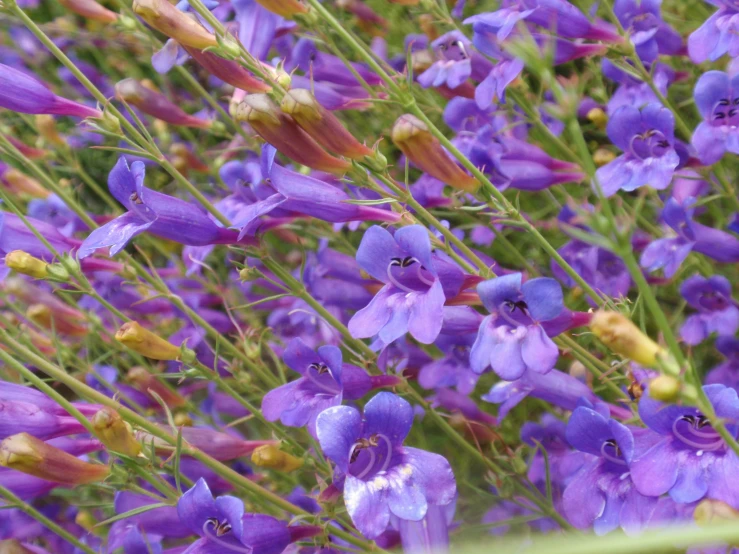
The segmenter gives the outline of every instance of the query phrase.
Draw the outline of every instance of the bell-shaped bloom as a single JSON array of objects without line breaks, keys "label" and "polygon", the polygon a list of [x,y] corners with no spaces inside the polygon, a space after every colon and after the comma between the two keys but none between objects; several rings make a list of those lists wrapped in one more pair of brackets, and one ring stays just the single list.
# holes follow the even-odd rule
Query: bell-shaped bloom
[{"label": "bell-shaped bloom", "polygon": [[394,235],[380,226],[374,226],[366,231],[357,252],[358,265],[371,276],[385,284],[367,306],[357,312],[349,322],[348,327],[352,335],[357,338],[367,338],[377,335],[384,344],[389,344],[408,332],[421,343],[430,344],[436,339],[442,327],[444,302],[459,292],[463,279],[463,274],[454,264],[432,253],[428,231],[420,225],[410,225],[397,230]]},{"label": "bell-shaped bloom", "polygon": [[[596,457],[585,464],[569,483],[564,492],[562,506],[569,521],[577,528],[588,529],[592,527],[597,535],[603,535],[619,527],[629,534],[637,533],[647,525],[659,499],[654,496],[646,496],[640,493],[629,474],[629,467],[637,447],[634,432],[624,425],[591,408],[580,406],[573,412],[567,425],[566,434],[569,443],[578,450]],[[665,459],[665,463],[674,464],[674,460]]]},{"label": "bell-shaped bloom", "polygon": [[739,260],[739,239],[729,233],[719,229],[703,225],[693,220],[695,198],[689,196],[680,202],[672,196],[666,203],[662,213],[663,222],[677,235],[658,239],[650,243],[645,249],[641,256],[640,263],[647,271],[652,272],[663,269],[666,277],[673,276],[691,251],[699,252],[721,263],[733,263]]},{"label": "bell-shaped bloom", "polygon": [[[684,503],[694,502],[706,497],[722,501],[734,506],[739,505],[739,482],[733,477],[739,469],[739,459],[702,413],[694,407],[674,405],[665,405],[644,394],[639,402],[639,414],[643,422],[653,431],[661,436],[657,442],[631,462],[631,476],[638,490],[645,495],[658,496],[668,493],[674,501]],[[739,427],[739,399],[735,390],[721,385],[704,385],[703,390],[711,403],[717,417],[722,419],[728,431],[736,438]]]},{"label": "bell-shaped bloom", "polygon": [[662,0],[615,0],[613,7],[613,11],[622,25],[629,33],[631,42],[635,47],[637,55],[645,62],[652,62],[660,55],[672,55],[679,54],[683,48],[681,37],[675,30],[662,20],[660,11]]},{"label": "bell-shaped bloom", "polygon": [[[603,76],[619,84],[618,88],[609,99],[607,105],[607,115],[612,116],[623,106],[631,106],[638,109],[647,104],[658,103],[659,99],[648,83],[635,77],[617,66],[606,58],[602,59],[602,70]],[[657,63],[653,66],[649,65],[646,66],[650,73],[653,84],[663,96],[667,96],[668,88],[676,78],[676,70],[665,64]]]},{"label": "bell-shaped bloom", "polygon": [[739,339],[729,336],[719,336],[716,341],[715,345],[717,350],[727,359],[714,368],[706,375],[705,384],[721,384],[730,387],[739,392]]},{"label": "bell-shaped bloom", "polygon": [[710,0],[711,4],[719,8],[716,12],[709,17],[705,22],[688,37],[688,52],[692,61],[697,64],[708,60],[712,62],[726,54],[735,59],[739,54],[739,6],[735,0]]},{"label": "bell-shaped bloom", "polygon": [[404,554],[447,554],[449,550],[449,530],[452,524],[456,508],[456,500],[444,505],[429,504],[426,514],[423,519],[419,521],[397,518],[393,518],[393,527],[398,529]]},{"label": "bell-shaped bloom", "polygon": [[459,31],[451,31],[434,40],[431,44],[437,60],[418,77],[418,82],[425,88],[445,85],[452,90],[458,87],[470,77],[481,80],[490,68],[490,63],[477,53],[472,51],[472,43]]},{"label": "bell-shaped bloom", "polygon": [[248,552],[252,554],[281,554],[290,543],[321,533],[321,528],[304,526],[288,527],[285,523],[266,515],[245,513],[242,500],[231,496],[220,496],[214,499],[205,479],[200,479],[192,488],[185,492],[178,502],[177,511],[182,523],[201,538],[188,548],[188,554],[209,554],[217,552]]},{"label": "bell-shaped bloom", "polygon": [[[199,207],[192,203],[147,188],[144,184],[145,166],[142,162],[136,161],[129,167],[124,157],[121,157],[109,174],[108,184],[111,194],[129,211],[90,233],[78,250],[78,258],[85,258],[100,248],[110,247],[110,256],[114,255],[121,251],[132,238],[145,231],[157,236],[188,245],[230,244],[239,242],[237,231],[223,228],[216,223]],[[242,239],[248,242],[254,239]]]},{"label": "bell-shaped bloom", "polygon": [[325,455],[336,464],[338,471],[345,475],[344,501],[353,523],[364,536],[373,539],[381,535],[387,528],[392,516],[400,520],[421,521],[433,506],[447,506],[456,498],[456,483],[449,463],[442,456],[402,445],[413,424],[413,409],[407,401],[391,393],[381,392],[374,397],[365,405],[364,414],[349,406],[336,406],[323,411],[317,419],[318,440]]},{"label": "bell-shaped bloom", "polygon": [[721,159],[725,152],[739,154],[739,75],[731,76],[727,73],[718,71],[708,71],[699,77],[694,90],[694,96],[696,105],[703,120],[694,131],[691,143],[695,149],[701,162],[707,165],[712,164]]},{"label": "bell-shaped bloom", "polygon": [[674,117],[670,111],[658,104],[649,104],[640,111],[632,106],[624,106],[617,111],[608,122],[607,131],[610,140],[625,153],[596,171],[596,177],[604,194],[611,196],[619,190],[631,191],[646,185],[658,190],[667,189],[680,160],[674,146]]},{"label": "bell-shaped bloom", "polygon": [[524,67],[524,62],[518,59],[503,59],[497,63],[475,89],[475,99],[477,106],[481,109],[487,109],[493,106],[497,102],[505,102],[505,90],[513,81],[519,77]]},{"label": "bell-shaped bloom", "polygon": [[359,399],[373,387],[370,376],[362,369],[353,365],[343,363],[341,349],[330,345],[319,347],[315,352],[299,338],[295,338],[288,345],[282,358],[288,367],[302,376],[298,379],[281,386],[267,393],[262,400],[262,411],[265,418],[270,421],[280,420],[284,425],[295,427],[307,426],[310,432],[315,436],[315,423],[318,416],[324,409],[341,404],[343,398],[350,399]]},{"label": "bell-shaped bloom", "polygon": [[21,433],[27,433],[42,440],[46,440],[67,435],[80,433],[85,431],[85,427],[75,418],[65,413],[59,413],[49,412],[37,405],[20,400],[5,400],[4,396],[0,404],[0,439]]},{"label": "bell-shaped bloom", "polygon": [[162,94],[154,91],[133,78],[127,78],[117,83],[115,87],[117,98],[129,104],[137,107],[143,112],[151,116],[171,124],[189,127],[202,128],[210,127],[212,122],[188,114]]},{"label": "bell-shaped bloom", "polygon": [[98,110],[55,95],[49,90],[47,86],[25,72],[19,70],[4,64],[0,64],[0,107],[20,113],[37,114],[68,115],[82,118],[91,117],[102,117],[102,113]]},{"label": "bell-shaped bloom", "polygon": [[470,365],[475,372],[482,373],[489,365],[502,378],[511,381],[519,378],[528,370],[545,374],[554,367],[559,355],[558,349],[547,333],[542,323],[555,320],[564,310],[562,289],[555,279],[539,278],[522,283],[522,274],[516,273],[479,283],[477,290],[481,300],[490,314],[482,322],[470,353]]},{"label": "bell-shaped bloom", "polygon": [[708,278],[698,275],[694,275],[683,282],[680,287],[680,293],[691,308],[698,312],[688,316],[680,331],[681,338],[689,345],[696,345],[705,340],[713,333],[723,336],[733,337],[739,327],[739,308],[732,299],[731,283],[724,277],[720,275],[714,275]]}]

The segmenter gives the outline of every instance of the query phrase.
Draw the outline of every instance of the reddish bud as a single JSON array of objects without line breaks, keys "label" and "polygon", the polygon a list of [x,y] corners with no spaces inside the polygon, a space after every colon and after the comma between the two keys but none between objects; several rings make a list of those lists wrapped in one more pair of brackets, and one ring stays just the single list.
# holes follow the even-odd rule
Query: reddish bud
[{"label": "reddish bud", "polygon": [[269,11],[277,14],[288,19],[292,19],[294,16],[308,13],[309,9],[300,0],[257,0],[257,3]]},{"label": "reddish bud", "polygon": [[79,15],[89,19],[105,23],[110,23],[118,19],[118,14],[102,6],[94,0],[58,0],[62,5],[71,11]]},{"label": "reddish bud", "polygon": [[167,387],[162,383],[153,375],[143,367],[138,366],[130,369],[127,375],[127,379],[133,384],[135,388],[146,394],[156,401],[156,396],[162,399],[168,407],[173,408],[183,407],[187,403],[186,399]]},{"label": "reddish bud", "polygon": [[51,193],[46,189],[37,181],[31,177],[13,168],[6,170],[0,177],[0,180],[11,190],[16,193],[25,194],[34,198],[47,198]]},{"label": "reddish bud", "polygon": [[71,308],[65,309],[59,309],[59,306],[52,304],[37,303],[29,306],[26,312],[27,318],[40,326],[67,336],[81,337],[88,335],[88,330],[84,314]]},{"label": "reddish bud", "polygon": [[258,79],[236,62],[222,58],[210,52],[204,52],[198,49],[183,45],[188,54],[209,73],[227,83],[235,87],[250,93],[269,92],[273,87]]},{"label": "reddish bud", "polygon": [[404,114],[397,119],[392,130],[392,140],[411,162],[423,171],[445,183],[455,188],[469,192],[473,192],[479,188],[480,184],[477,180],[466,173],[452,160],[443,148],[437,138],[430,133],[426,124],[411,114]]},{"label": "reddish bud", "polygon": [[215,36],[199,23],[192,14],[187,14],[179,10],[166,0],[134,0],[132,7],[135,13],[140,16],[151,26],[167,36],[176,40],[180,45],[200,49],[217,46],[218,42]]},{"label": "reddish bud", "polygon": [[248,122],[255,132],[278,150],[296,162],[314,169],[338,175],[342,175],[351,168],[351,164],[345,160],[334,157],[329,154],[295,122],[293,118],[281,111],[266,94],[253,94],[245,97],[235,110],[236,120]]},{"label": "reddish bud", "polygon": [[345,128],[335,115],[321,106],[310,91],[306,89],[292,89],[284,95],[281,105],[282,111],[292,117],[302,129],[326,149],[335,153],[350,158],[360,160],[367,156],[373,156],[373,151],[363,144],[359,143],[355,137]]},{"label": "reddish bud", "polygon": [[23,142],[17,139],[12,136],[7,135],[5,138],[17,149],[25,156],[31,159],[39,159],[44,157],[48,154],[47,150],[35,148],[27,145]]},{"label": "reddish bud", "polygon": [[171,124],[189,127],[206,128],[211,126],[212,122],[189,115],[163,95],[150,89],[135,79],[129,78],[117,83],[115,87],[117,98],[137,107],[146,114]]}]

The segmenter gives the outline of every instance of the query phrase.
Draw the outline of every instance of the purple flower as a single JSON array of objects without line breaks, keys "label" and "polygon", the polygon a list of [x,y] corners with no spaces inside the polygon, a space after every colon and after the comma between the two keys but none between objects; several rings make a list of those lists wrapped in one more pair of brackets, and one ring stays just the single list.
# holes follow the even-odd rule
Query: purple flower
[{"label": "purple flower", "polygon": [[37,114],[67,115],[84,118],[89,117],[102,117],[102,113],[98,110],[55,95],[42,83],[27,73],[0,63],[0,106],[9,110],[22,113]]},{"label": "purple flower", "polygon": [[426,514],[420,522],[407,519],[394,518],[393,526],[398,528],[400,536],[404,554],[447,554],[449,545],[449,528],[453,520],[456,507],[456,500],[444,505],[429,504]]},{"label": "purple flower", "polygon": [[[659,99],[647,83],[621,69],[605,57],[602,61],[602,72],[605,77],[619,83],[619,87],[610,98],[607,105],[607,113],[612,117],[621,106],[631,106],[638,109],[647,104],[658,103]],[[652,76],[653,83],[662,95],[666,97],[668,87],[676,79],[675,70],[666,64],[658,63],[652,67],[647,67]]]},{"label": "purple flower", "polygon": [[456,498],[456,484],[451,468],[442,456],[402,445],[413,424],[413,409],[407,401],[391,393],[381,391],[366,404],[363,415],[352,407],[338,406],[327,409],[318,416],[317,425],[318,440],[325,455],[337,465],[337,469],[345,475],[344,494],[345,505],[353,523],[362,534],[371,539],[378,537],[386,530],[393,515],[396,519],[419,522],[426,516],[432,506],[447,506]]},{"label": "purple flower", "polygon": [[[667,493],[677,502],[687,503],[699,500],[705,496],[725,502],[735,507],[739,506],[739,484],[734,477],[739,469],[739,460],[701,412],[693,407],[663,404],[644,394],[639,402],[639,414],[643,422],[652,430],[661,436],[659,440],[631,462],[631,475],[638,490],[644,495],[657,496]],[[735,390],[721,385],[705,385],[703,390],[711,403],[717,417],[723,419],[730,433],[736,437],[739,420],[739,399]]]},{"label": "purple flower", "polygon": [[315,436],[316,419],[321,412],[330,407],[340,405],[343,398],[356,399],[361,397],[372,388],[371,379],[362,368],[342,363],[341,350],[333,345],[321,346],[314,352],[300,338],[295,338],[289,344],[283,356],[283,360],[288,367],[302,376],[298,379],[281,386],[267,393],[262,400],[262,409],[264,417],[270,421],[280,420],[284,425],[295,427],[307,426],[310,432]]},{"label": "purple flower", "polygon": [[[595,410],[582,406],[573,411],[567,426],[566,435],[569,443],[578,450],[594,456],[571,480],[563,494],[563,507],[569,521],[576,527],[584,529],[592,527],[597,535],[602,535],[620,527],[628,534],[637,533],[647,524],[657,504],[657,499],[640,493],[629,475],[629,466],[636,450],[636,438],[628,427],[607,417]],[[665,463],[673,463],[672,459],[665,459]]]},{"label": "purple flower", "polygon": [[385,344],[389,344],[408,332],[421,343],[430,344],[437,338],[442,326],[444,302],[458,293],[462,284],[463,274],[455,265],[432,252],[427,230],[419,225],[410,225],[397,230],[394,235],[379,226],[373,226],[366,231],[357,252],[358,265],[373,277],[385,284],[366,307],[357,312],[349,322],[348,327],[352,335],[357,338],[365,338],[377,335]]},{"label": "purple flower", "polygon": [[706,278],[698,275],[694,275],[683,282],[680,288],[680,293],[687,302],[689,306],[698,311],[687,318],[680,330],[680,335],[687,344],[696,345],[708,338],[714,332],[721,336],[733,336],[739,327],[739,309],[734,303],[731,297],[731,284],[724,276],[716,275]]},{"label": "purple flower", "polygon": [[121,251],[132,238],[145,231],[157,236],[187,245],[229,244],[239,242],[236,231],[223,228],[217,224],[195,204],[155,191],[144,186],[145,166],[141,161],[134,162],[130,169],[124,157],[121,157],[109,174],[108,184],[111,194],[128,209],[126,213],[93,231],[82,244],[78,252],[78,257],[83,258],[92,254],[99,248],[110,247],[110,255],[114,255]]},{"label": "purple flower", "polygon": [[605,195],[610,196],[620,190],[631,191],[646,185],[659,190],[667,188],[680,161],[674,146],[674,118],[670,111],[658,104],[649,104],[640,111],[632,106],[625,106],[619,109],[608,122],[607,131],[610,140],[625,153],[596,171],[596,176]]},{"label": "purple flower", "polygon": [[189,547],[187,554],[209,554],[217,552],[248,552],[252,554],[280,554],[292,541],[305,537],[298,530],[317,529],[305,527],[288,528],[286,524],[272,517],[265,515],[244,513],[244,506],[240,499],[230,496],[220,496],[214,499],[205,481],[201,478],[192,488],[185,492],[178,502],[177,511],[182,523],[201,538]]},{"label": "purple flower", "polygon": [[646,62],[653,62],[659,54],[670,55],[678,54],[682,49],[682,40],[679,34],[661,19],[660,9],[662,0],[616,0],[613,6],[614,13],[625,29],[629,32],[631,41],[641,59]]},{"label": "purple flower", "polygon": [[715,61],[727,53],[733,58],[739,56],[739,16],[739,6],[735,0],[709,0],[710,3],[718,7],[718,11],[713,14],[697,29],[689,36],[687,46],[691,60],[696,63],[701,63],[707,60]]},{"label": "purple flower", "polygon": [[18,400],[6,400],[4,396],[0,404],[0,440],[16,434],[25,432],[41,440],[46,440],[67,435],[85,432],[85,427],[74,417],[67,415],[62,415],[48,411],[41,407],[34,404]]},{"label": "purple flower", "polygon": [[[620,257],[605,249],[579,240],[572,240],[557,251],[589,285],[610,297],[617,298],[626,295],[631,287],[632,281],[627,268]],[[566,286],[571,287],[577,286],[576,282],[552,259],[550,266],[555,277]]]},{"label": "purple flower", "polygon": [[481,282],[477,288],[479,296],[490,315],[483,320],[470,353],[470,365],[476,373],[481,373],[490,365],[499,376],[507,380],[519,379],[528,369],[541,374],[551,371],[558,358],[558,349],[540,323],[556,319],[564,310],[562,290],[558,282],[550,278],[537,278],[522,284],[522,274],[516,273]]},{"label": "purple flower", "polygon": [[447,85],[451,89],[455,89],[469,78],[472,74],[472,63],[470,49],[472,43],[458,31],[453,31],[443,35],[432,42],[431,45],[438,59],[417,78],[418,82],[425,88]]},{"label": "purple flower", "polygon": [[727,360],[714,368],[707,374],[705,380],[706,384],[721,384],[730,387],[739,392],[739,339],[728,336],[719,336],[715,344],[717,349]]},{"label": "purple flower", "polygon": [[725,152],[739,154],[739,82],[739,75],[731,76],[726,73],[718,71],[708,71],[699,78],[694,89],[695,102],[703,120],[694,131],[691,144],[695,149],[702,163],[711,165],[721,159]]}]

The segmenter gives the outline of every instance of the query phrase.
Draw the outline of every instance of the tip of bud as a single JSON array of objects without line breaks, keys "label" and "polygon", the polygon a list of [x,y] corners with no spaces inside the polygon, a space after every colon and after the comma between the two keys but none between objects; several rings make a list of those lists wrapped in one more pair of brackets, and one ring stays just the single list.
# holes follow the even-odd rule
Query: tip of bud
[{"label": "tip of bud", "polygon": [[630,320],[618,312],[599,310],[593,315],[590,325],[592,332],[613,351],[623,356],[631,359],[644,366],[653,367],[657,365],[660,357],[663,353],[662,348],[649,338]]},{"label": "tip of bud", "polygon": [[306,89],[292,89],[287,92],[284,97],[280,106],[283,112],[293,116],[298,116],[309,120],[316,121],[322,119],[320,106],[310,91]]},{"label": "tip of bud", "polygon": [[144,356],[158,360],[178,360],[180,353],[180,349],[148,330],[144,328],[136,321],[130,321],[123,324],[115,334],[115,339],[121,343]]},{"label": "tip of bud", "polygon": [[26,252],[21,250],[14,250],[5,255],[5,263],[7,267],[25,275],[40,279],[43,279],[49,276],[46,262],[32,256]]},{"label": "tip of bud", "polygon": [[304,464],[303,460],[287,453],[279,449],[279,447],[273,444],[268,444],[256,448],[252,454],[251,459],[252,463],[259,467],[264,467],[279,471],[288,473],[299,469]]},{"label": "tip of bud", "polygon": [[248,94],[236,108],[234,116],[238,121],[256,122],[274,125],[280,125],[279,111],[276,106],[267,94]]},{"label": "tip of bud", "polygon": [[391,133],[391,138],[394,143],[404,142],[422,133],[428,133],[428,127],[418,118],[411,114],[404,114],[399,117],[394,124]]},{"label": "tip of bud", "polygon": [[681,381],[670,375],[660,375],[649,382],[648,392],[650,397],[661,402],[670,403],[677,401],[680,396],[681,390]]}]

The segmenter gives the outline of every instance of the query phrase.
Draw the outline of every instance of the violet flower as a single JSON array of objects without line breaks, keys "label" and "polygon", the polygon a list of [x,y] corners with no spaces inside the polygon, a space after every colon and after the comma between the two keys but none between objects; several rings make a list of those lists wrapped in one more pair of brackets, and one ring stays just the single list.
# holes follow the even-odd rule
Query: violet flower
[{"label": "violet flower", "polygon": [[707,339],[713,332],[721,336],[733,336],[739,328],[739,309],[731,298],[731,285],[727,278],[720,275],[714,275],[708,278],[698,275],[694,275],[683,282],[680,287],[680,293],[687,302],[690,307],[698,311],[687,318],[680,330],[681,337],[688,345],[696,345]]},{"label": "violet flower", "polygon": [[25,432],[43,441],[57,437],[85,432],[85,427],[72,416],[50,412],[34,404],[18,400],[6,400],[0,401],[0,440],[16,434]]},{"label": "violet flower", "polygon": [[478,53],[473,51],[471,42],[459,31],[454,30],[441,36],[432,42],[431,46],[437,58],[435,62],[418,77],[418,82],[425,88],[445,85],[450,89],[455,89],[469,78],[480,80],[490,71],[491,64]]},{"label": "violet flower", "polygon": [[[657,504],[657,498],[641,494],[629,474],[629,467],[636,451],[636,439],[631,429],[595,410],[582,406],[573,412],[567,425],[566,436],[571,445],[578,450],[595,456],[572,479],[563,494],[563,509],[569,520],[576,528],[586,529],[592,527],[597,535],[602,535],[620,527],[628,534],[637,533],[647,524]],[[664,463],[674,464],[674,457],[665,457]]]},{"label": "violet flower", "polygon": [[353,365],[343,363],[341,349],[330,345],[319,347],[315,352],[299,338],[295,338],[288,345],[283,355],[283,360],[288,367],[302,376],[298,379],[270,391],[262,399],[262,413],[269,422],[279,420],[285,425],[291,427],[300,427],[307,426],[313,436],[316,432],[315,426],[317,417],[324,409],[342,404],[342,398],[359,399],[372,388],[372,381],[365,371]]},{"label": "violet flower", "polygon": [[736,34],[739,30],[739,4],[734,0],[708,0],[712,4],[720,9],[711,15],[705,22],[688,37],[688,52],[691,60],[697,64],[709,60],[713,62],[726,54],[733,58],[739,56],[739,38]]},{"label": "violet flower", "polygon": [[658,104],[649,104],[640,111],[632,106],[624,106],[617,111],[608,122],[607,131],[610,140],[625,153],[596,171],[596,175],[603,193],[607,196],[615,194],[618,190],[631,191],[646,185],[658,190],[667,188],[680,161],[674,145],[674,117],[670,111]]},{"label": "violet flower", "polygon": [[357,529],[368,538],[372,539],[381,535],[387,528],[392,516],[401,520],[419,522],[427,515],[432,506],[447,506],[456,498],[456,484],[451,468],[442,456],[402,445],[413,424],[413,409],[407,401],[389,392],[380,392],[366,404],[363,415],[356,409],[346,406],[336,406],[323,411],[317,419],[317,436],[324,454],[337,465],[337,469],[345,475],[344,498],[348,513]]},{"label": "violet flower", "polygon": [[709,371],[705,378],[705,384],[721,384],[730,387],[739,392],[739,339],[729,336],[719,336],[715,343],[716,349],[727,359]]},{"label": "violet flower", "polygon": [[89,117],[102,117],[102,113],[98,110],[55,95],[49,90],[47,86],[25,72],[0,63],[0,107],[16,112],[32,114],[43,114],[66,115],[84,118]]},{"label": "violet flower", "polygon": [[354,338],[365,338],[377,335],[385,344],[389,344],[408,332],[421,343],[431,344],[441,331],[444,302],[458,293],[462,284],[463,274],[456,266],[431,250],[431,245],[427,230],[419,225],[410,225],[397,230],[394,235],[379,226],[373,226],[366,231],[357,252],[357,260],[360,267],[373,277],[385,284],[367,306],[357,312],[349,322],[348,327]]},{"label": "violet flower", "polygon": [[614,13],[622,25],[630,34],[630,39],[636,50],[637,55],[645,62],[653,62],[660,54],[667,55],[679,54],[682,49],[682,40],[680,36],[675,30],[662,20],[660,12],[662,0],[615,0],[613,8]]},{"label": "violet flower", "polygon": [[187,245],[227,244],[253,241],[253,239],[238,239],[238,232],[220,227],[199,207],[189,202],[149,189],[144,185],[145,165],[138,161],[133,163],[130,168],[124,157],[121,157],[109,174],[108,184],[111,194],[129,210],[125,213],[90,233],[78,250],[78,257],[83,258],[91,255],[99,248],[110,247],[110,256],[117,255],[132,238],[145,231],[157,236]]},{"label": "violet flower", "polygon": [[304,526],[290,527],[271,516],[245,513],[242,500],[231,496],[220,496],[214,499],[205,480],[200,479],[192,488],[185,492],[178,502],[177,510],[182,523],[201,538],[188,548],[187,554],[211,554],[217,552],[247,552],[251,554],[280,554],[291,542],[312,536],[320,532],[321,528]]},{"label": "violet flower", "polygon": [[[639,404],[639,414],[643,422],[653,431],[660,435],[660,439],[631,462],[631,476],[638,490],[644,495],[657,496],[667,493],[677,502],[687,503],[696,501],[706,496],[735,506],[739,505],[739,483],[733,477],[739,469],[739,459],[702,413],[694,407],[661,404],[644,393]],[[724,421],[729,432],[736,438],[739,421],[739,399],[735,390],[718,384],[703,386],[703,390],[711,403],[717,417]]]},{"label": "violet flower", "polygon": [[477,287],[479,296],[490,315],[483,320],[470,353],[470,365],[476,373],[482,373],[490,365],[499,376],[507,380],[516,380],[529,370],[539,373],[546,373],[552,370],[558,358],[558,348],[547,334],[541,323],[553,320],[564,311],[563,296],[559,283],[552,278],[537,278],[522,284],[522,274],[516,273],[482,282]]},{"label": "violet flower", "polygon": [[[648,83],[633,76],[620,68],[605,57],[602,61],[602,70],[603,76],[619,84],[619,86],[607,102],[607,114],[612,117],[621,106],[630,106],[638,109],[647,104],[654,103],[659,103],[659,99]],[[653,84],[663,96],[667,96],[668,88],[676,78],[676,71],[666,64],[656,63],[655,67],[647,67],[652,77]]]},{"label": "violet flower", "polygon": [[699,77],[694,90],[694,96],[696,105],[703,120],[696,128],[693,134],[691,143],[703,164],[710,165],[720,160],[726,152],[739,154],[739,81],[739,75],[732,76],[728,73],[717,71],[708,71]]}]

